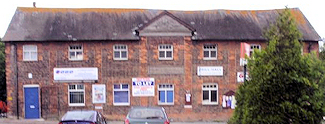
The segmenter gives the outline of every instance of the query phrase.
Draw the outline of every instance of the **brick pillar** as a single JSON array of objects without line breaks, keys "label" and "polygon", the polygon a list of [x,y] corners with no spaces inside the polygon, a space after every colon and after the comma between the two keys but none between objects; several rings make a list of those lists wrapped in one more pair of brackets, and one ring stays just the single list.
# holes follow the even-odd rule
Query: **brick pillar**
[{"label": "brick pillar", "polygon": [[6,74],[6,79],[7,93],[7,97],[8,115],[11,116],[17,116],[17,81],[18,83],[17,74],[17,46],[11,43],[5,43],[6,62],[6,70],[5,68]]},{"label": "brick pillar", "polygon": [[[185,87],[184,85],[184,90],[179,91],[183,93],[180,93],[184,95],[180,96],[185,98],[185,95],[187,91],[191,93],[192,97],[190,98],[193,99],[193,95],[191,88],[192,90],[192,82],[193,84],[192,75],[192,55],[193,45],[191,39],[191,37],[184,37],[184,60],[185,76],[184,81]],[[189,112],[193,109],[186,109],[186,112]],[[185,100],[183,101],[180,102],[185,104]]]},{"label": "brick pillar", "polygon": [[[147,37],[141,37],[139,52],[141,53],[139,53],[140,61],[140,75],[138,76],[143,77],[148,77],[148,50],[147,51],[148,47],[147,42]],[[140,106],[148,106],[149,104],[149,97],[140,97]]]}]

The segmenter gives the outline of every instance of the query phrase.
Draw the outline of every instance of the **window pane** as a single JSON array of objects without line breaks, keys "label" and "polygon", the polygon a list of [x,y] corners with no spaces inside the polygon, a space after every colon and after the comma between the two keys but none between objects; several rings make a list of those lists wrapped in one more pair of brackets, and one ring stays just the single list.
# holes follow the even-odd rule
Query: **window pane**
[{"label": "window pane", "polygon": [[165,51],[159,51],[159,56],[160,58],[164,58],[165,56]]},{"label": "window pane", "polygon": [[204,57],[209,57],[209,51],[204,51]]},{"label": "window pane", "polygon": [[70,103],[84,103],[84,93],[82,92],[70,92]]},{"label": "window pane", "polygon": [[37,52],[31,52],[31,60],[37,60]]},{"label": "window pane", "polygon": [[166,57],[171,58],[172,58],[172,51],[167,51],[166,53]]},{"label": "window pane", "polygon": [[216,56],[216,51],[211,51],[211,57],[215,58]]},{"label": "window pane", "polygon": [[128,103],[129,102],[128,99],[128,91],[114,91],[114,103]]},{"label": "window pane", "polygon": [[120,51],[114,51],[114,58],[120,58]]},{"label": "window pane", "polygon": [[37,47],[36,49],[36,45],[24,45],[23,48],[23,50],[32,51],[36,51]]},{"label": "window pane", "polygon": [[23,57],[24,60],[29,60],[30,58],[30,53],[28,52],[24,52]]},{"label": "window pane", "polygon": [[77,85],[77,89],[84,89],[84,86],[82,85]]},{"label": "window pane", "polygon": [[128,84],[122,84],[122,89],[128,89]]},{"label": "window pane", "polygon": [[118,84],[114,84],[114,89],[120,89],[120,85]]},{"label": "window pane", "polygon": [[165,91],[159,91],[159,101],[164,103],[165,101]]},{"label": "window pane", "polygon": [[70,58],[75,58],[76,55],[75,52],[70,52]]},{"label": "window pane", "polygon": [[209,91],[203,91],[203,101],[208,100],[209,100]]},{"label": "window pane", "polygon": [[123,51],[121,52],[122,58],[127,58],[127,52],[126,51]]},{"label": "window pane", "polygon": [[167,91],[167,102],[170,103],[171,102],[172,104],[173,100],[173,91]]},{"label": "window pane", "polygon": [[217,102],[217,91],[216,90],[212,90],[211,93],[211,102]]},{"label": "window pane", "polygon": [[69,85],[69,89],[76,89],[75,86],[76,85]]}]

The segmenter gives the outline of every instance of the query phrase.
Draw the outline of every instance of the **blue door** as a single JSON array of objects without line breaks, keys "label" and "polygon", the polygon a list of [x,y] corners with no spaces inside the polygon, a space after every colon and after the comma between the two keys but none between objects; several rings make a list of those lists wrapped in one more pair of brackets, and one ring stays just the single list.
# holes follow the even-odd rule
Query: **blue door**
[{"label": "blue door", "polygon": [[38,87],[24,87],[24,91],[25,107],[25,118],[28,119],[36,119],[40,118],[39,105],[39,91]]}]

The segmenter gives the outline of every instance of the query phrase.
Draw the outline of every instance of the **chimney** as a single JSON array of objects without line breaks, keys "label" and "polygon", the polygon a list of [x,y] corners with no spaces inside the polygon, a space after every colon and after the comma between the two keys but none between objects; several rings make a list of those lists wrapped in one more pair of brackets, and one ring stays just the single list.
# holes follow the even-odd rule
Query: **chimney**
[{"label": "chimney", "polygon": [[33,2],[33,7],[36,8],[36,2]]}]

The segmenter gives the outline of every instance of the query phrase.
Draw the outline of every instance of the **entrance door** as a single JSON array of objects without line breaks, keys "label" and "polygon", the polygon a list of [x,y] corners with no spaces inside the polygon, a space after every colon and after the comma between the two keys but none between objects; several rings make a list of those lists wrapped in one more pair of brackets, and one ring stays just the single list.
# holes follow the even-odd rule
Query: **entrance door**
[{"label": "entrance door", "polygon": [[25,86],[24,89],[25,108],[25,118],[28,119],[36,119],[40,118],[39,103],[39,87],[37,86]]}]

